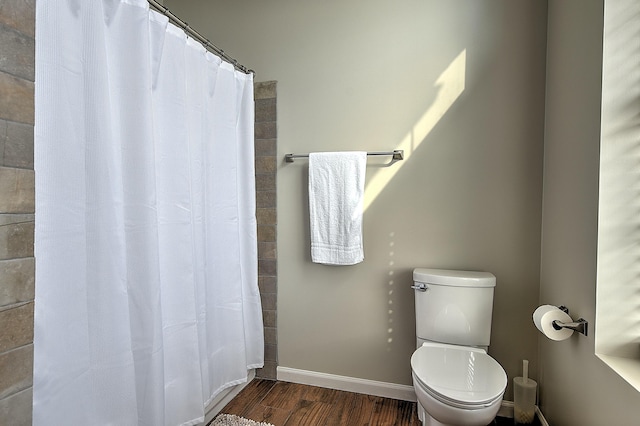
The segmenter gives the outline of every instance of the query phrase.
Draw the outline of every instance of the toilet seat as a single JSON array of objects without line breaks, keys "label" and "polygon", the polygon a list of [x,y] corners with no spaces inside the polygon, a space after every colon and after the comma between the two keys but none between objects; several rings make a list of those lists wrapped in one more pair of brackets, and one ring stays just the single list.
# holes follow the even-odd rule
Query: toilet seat
[{"label": "toilet seat", "polygon": [[507,383],[507,376],[500,364],[487,354],[474,348],[430,345],[418,348],[411,357],[411,365],[414,378],[425,391],[434,398],[447,405],[468,410],[480,409],[490,406],[503,396]]}]

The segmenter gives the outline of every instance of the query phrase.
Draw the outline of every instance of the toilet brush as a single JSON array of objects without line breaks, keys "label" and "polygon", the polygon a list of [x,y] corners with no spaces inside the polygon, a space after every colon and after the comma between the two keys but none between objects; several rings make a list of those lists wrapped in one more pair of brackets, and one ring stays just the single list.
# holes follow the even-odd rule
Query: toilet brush
[{"label": "toilet brush", "polygon": [[523,360],[523,377],[514,377],[514,424],[530,424],[534,421],[537,386],[537,383],[533,380],[528,378],[528,360]]}]

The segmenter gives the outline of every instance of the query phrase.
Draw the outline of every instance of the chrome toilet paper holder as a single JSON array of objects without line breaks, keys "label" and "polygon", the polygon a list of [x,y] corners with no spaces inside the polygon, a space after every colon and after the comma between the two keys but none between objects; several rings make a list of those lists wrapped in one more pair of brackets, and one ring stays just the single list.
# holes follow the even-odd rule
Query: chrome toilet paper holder
[{"label": "chrome toilet paper holder", "polygon": [[[552,321],[552,325],[554,329],[559,330],[566,328],[576,331],[586,336],[588,335],[588,321],[582,318],[580,318],[574,322],[563,322],[556,320]],[[569,309],[562,305],[557,308],[561,310],[568,314],[569,314]]]}]

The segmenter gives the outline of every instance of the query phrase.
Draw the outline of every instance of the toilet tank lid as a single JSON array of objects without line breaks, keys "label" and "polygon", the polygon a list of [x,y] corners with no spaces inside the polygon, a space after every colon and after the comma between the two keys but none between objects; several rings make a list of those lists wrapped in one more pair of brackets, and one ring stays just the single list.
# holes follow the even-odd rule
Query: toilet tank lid
[{"label": "toilet tank lid", "polygon": [[413,272],[413,280],[416,282],[449,286],[470,287],[495,287],[496,283],[496,278],[493,274],[486,272],[437,269],[425,268],[416,268]]}]

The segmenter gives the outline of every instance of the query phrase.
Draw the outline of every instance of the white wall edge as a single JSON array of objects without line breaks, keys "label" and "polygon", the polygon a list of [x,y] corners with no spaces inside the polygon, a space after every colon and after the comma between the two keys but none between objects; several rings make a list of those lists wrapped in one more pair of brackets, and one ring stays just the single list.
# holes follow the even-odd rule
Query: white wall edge
[{"label": "white wall edge", "polygon": [[277,367],[277,380],[321,387],[395,399],[416,402],[416,397],[413,386],[402,385],[391,383],[351,377],[330,374],[284,367]]}]

